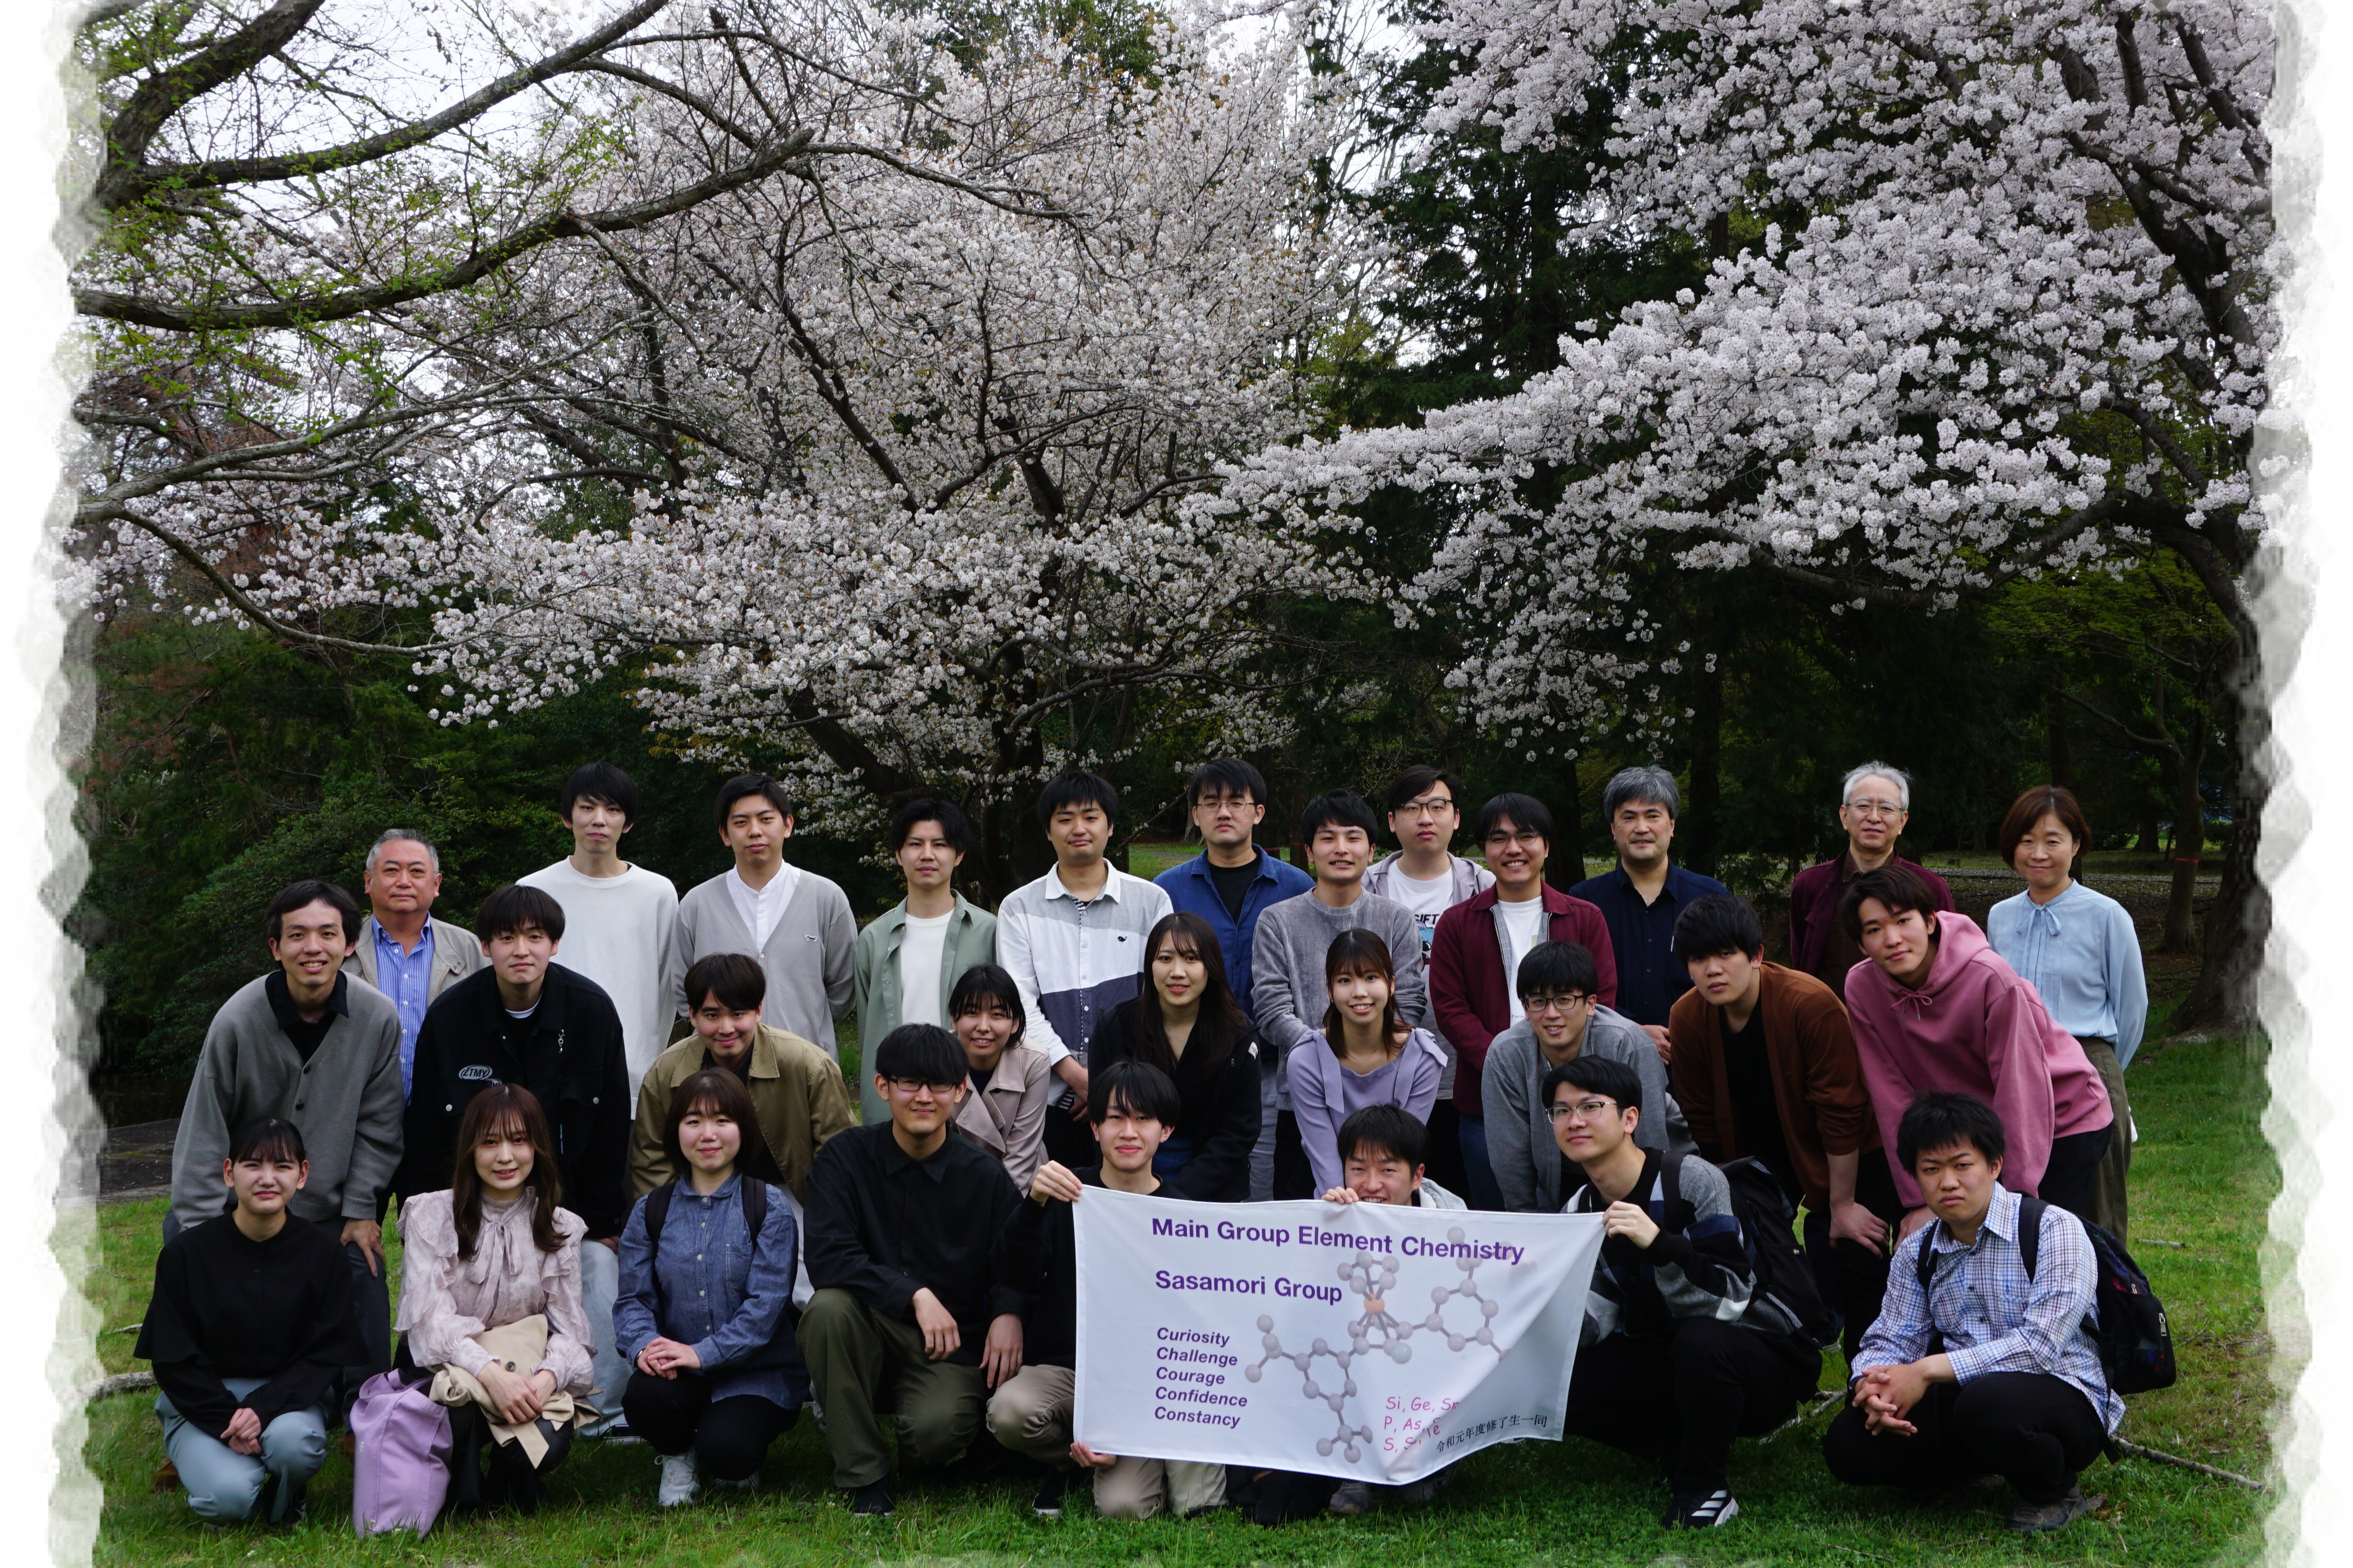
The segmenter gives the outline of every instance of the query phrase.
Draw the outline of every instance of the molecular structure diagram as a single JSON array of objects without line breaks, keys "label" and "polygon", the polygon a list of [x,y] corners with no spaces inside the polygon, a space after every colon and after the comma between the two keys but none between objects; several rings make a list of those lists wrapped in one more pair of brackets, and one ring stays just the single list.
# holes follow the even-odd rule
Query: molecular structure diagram
[{"label": "molecular structure diagram", "polygon": [[[1475,1274],[1477,1259],[1455,1259],[1463,1275],[1460,1284],[1433,1286],[1430,1316],[1419,1322],[1403,1321],[1389,1310],[1388,1295],[1398,1282],[1398,1262],[1362,1252],[1335,1268],[1336,1278],[1362,1301],[1362,1311],[1349,1326],[1350,1347],[1337,1350],[1319,1337],[1306,1352],[1285,1352],[1270,1314],[1258,1318],[1263,1352],[1259,1362],[1241,1369],[1249,1382],[1261,1382],[1268,1363],[1278,1359],[1291,1363],[1302,1374],[1303,1396],[1326,1403],[1338,1426],[1335,1436],[1316,1441],[1318,1454],[1328,1458],[1337,1448],[1353,1464],[1376,1436],[1371,1427],[1349,1426],[1344,1403],[1359,1392],[1350,1371],[1356,1357],[1384,1352],[1398,1364],[1409,1363],[1413,1350],[1408,1340],[1418,1331],[1443,1336],[1450,1351],[1459,1352],[1472,1342],[1496,1348],[1491,1324],[1501,1305],[1481,1294]],[[1461,1332],[1448,1327],[1444,1316],[1446,1303],[1458,1296],[1478,1303],[1482,1319],[1473,1331]],[[1336,1364],[1341,1384],[1336,1390],[1325,1388],[1315,1379],[1314,1360],[1328,1355]],[[1450,1240],[1462,1242],[1465,1233],[1459,1226],[1449,1231]]]}]

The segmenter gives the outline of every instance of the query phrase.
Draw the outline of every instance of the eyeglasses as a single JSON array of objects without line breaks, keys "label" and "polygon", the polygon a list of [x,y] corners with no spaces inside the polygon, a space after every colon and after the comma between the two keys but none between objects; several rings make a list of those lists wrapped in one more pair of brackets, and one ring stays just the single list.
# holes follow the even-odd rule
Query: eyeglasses
[{"label": "eyeglasses", "polygon": [[1905,814],[1904,808],[1895,803],[1883,800],[1872,801],[1852,801],[1846,803],[1846,809],[1862,817],[1894,817]]},{"label": "eyeglasses", "polygon": [[1532,996],[1524,1001],[1525,1011],[1530,1015],[1558,1013],[1569,1013],[1589,1003],[1593,999],[1587,994],[1567,994],[1556,995]]},{"label": "eyeglasses", "polygon": [[1482,842],[1492,850],[1509,846],[1533,850],[1543,847],[1545,840],[1542,835],[1533,831],[1522,831],[1508,833],[1499,831],[1491,835]]},{"label": "eyeglasses", "polygon": [[938,1082],[913,1078],[893,1078],[886,1080],[894,1092],[912,1098],[927,1089],[938,1096],[944,1096],[952,1092],[960,1086],[960,1082]]},{"label": "eyeglasses", "polygon": [[1398,808],[1398,812],[1410,817],[1429,816],[1433,817],[1442,813],[1454,811],[1455,805],[1450,797],[1426,797],[1409,802]]},{"label": "eyeglasses", "polygon": [[1616,1109],[1613,1101],[1599,1098],[1591,1098],[1577,1102],[1573,1105],[1555,1104],[1546,1109],[1551,1120],[1556,1123],[1569,1120],[1574,1117],[1588,1121],[1604,1116]]}]

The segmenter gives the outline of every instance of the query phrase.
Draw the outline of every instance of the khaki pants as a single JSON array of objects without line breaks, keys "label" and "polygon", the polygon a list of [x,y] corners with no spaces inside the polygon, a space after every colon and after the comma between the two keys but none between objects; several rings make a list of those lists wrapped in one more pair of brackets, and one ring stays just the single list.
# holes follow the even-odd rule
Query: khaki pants
[{"label": "khaki pants", "polygon": [[[1030,1364],[998,1388],[987,1405],[989,1430],[1008,1449],[1065,1469],[1076,1468],[1070,1455],[1075,1386],[1071,1368]],[[1179,1517],[1223,1503],[1226,1468],[1222,1464],[1122,1457],[1111,1468],[1093,1471],[1093,1501],[1099,1517],[1134,1521],[1150,1519],[1166,1505]]]},{"label": "khaki pants", "polygon": [[2131,1123],[2125,1073],[2111,1042],[2098,1037],[2078,1037],[2086,1056],[2098,1073],[2109,1097],[2114,1118],[2110,1140],[2095,1177],[2090,1218],[2121,1242],[2126,1241],[2127,1202],[2126,1186],[2131,1151]]},{"label": "khaki pants", "polygon": [[892,1458],[883,1438],[881,1416],[886,1410],[895,1414],[902,1458],[943,1467],[963,1456],[979,1428],[987,1393],[980,1366],[929,1361],[919,1329],[877,1313],[843,1289],[822,1289],[814,1293],[796,1332],[810,1373],[814,1396],[822,1411],[827,1442],[834,1461],[836,1487],[850,1490],[888,1479]]}]

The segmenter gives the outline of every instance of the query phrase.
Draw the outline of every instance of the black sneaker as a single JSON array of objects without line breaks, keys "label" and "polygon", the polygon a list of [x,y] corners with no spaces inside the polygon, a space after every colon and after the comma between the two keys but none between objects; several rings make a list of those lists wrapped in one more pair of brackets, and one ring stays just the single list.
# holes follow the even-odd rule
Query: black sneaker
[{"label": "black sneaker", "polygon": [[2022,1533],[2031,1533],[2057,1531],[2083,1514],[2093,1511],[2105,1503],[2105,1496],[2085,1497],[2077,1482],[2072,1483],[2066,1495],[2053,1502],[2040,1504],[2021,1500],[2012,1510],[2005,1523],[2010,1530]]},{"label": "black sneaker", "polygon": [[1719,1488],[1705,1495],[1678,1494],[1670,1511],[1662,1518],[1662,1524],[1670,1529],[1704,1529],[1719,1527],[1728,1523],[1739,1514],[1738,1505],[1727,1489]]},{"label": "black sneaker", "polygon": [[878,1481],[853,1489],[851,1496],[851,1511],[854,1516],[886,1518],[892,1515],[893,1507],[892,1496],[886,1482]]},{"label": "black sneaker", "polygon": [[1061,1471],[1054,1471],[1043,1481],[1033,1497],[1031,1505],[1034,1515],[1041,1519],[1060,1519],[1062,1515],[1066,1478]]}]

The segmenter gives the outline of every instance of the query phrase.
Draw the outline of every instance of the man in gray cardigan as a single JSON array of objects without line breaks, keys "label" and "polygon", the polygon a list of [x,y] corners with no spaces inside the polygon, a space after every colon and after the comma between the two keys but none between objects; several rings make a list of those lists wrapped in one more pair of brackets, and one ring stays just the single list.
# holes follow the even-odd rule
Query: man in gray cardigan
[{"label": "man in gray cardigan", "polygon": [[223,1166],[234,1131],[251,1120],[276,1116],[301,1129],[308,1153],[309,1179],[288,1206],[305,1220],[339,1232],[353,1272],[354,1311],[372,1364],[346,1371],[344,1409],[365,1377],[391,1364],[389,1304],[378,1215],[403,1149],[399,1018],[392,1000],[341,972],[360,919],[355,900],[334,884],[308,879],[287,888],[269,906],[265,921],[277,970],[239,988],[214,1016],[195,1068],[175,1138],[166,1237],[224,1215]]},{"label": "man in gray cardigan", "polygon": [[1694,1152],[1656,1048],[1645,1030],[1598,1001],[1599,979],[1593,955],[1576,942],[1548,941],[1532,948],[1518,967],[1516,988],[1525,1016],[1495,1037],[1487,1052],[1482,1079],[1490,1162],[1507,1212],[1558,1212],[1565,1199],[1562,1184],[1563,1158],[1540,1087],[1551,1068],[1581,1057],[1612,1059],[1632,1069],[1641,1086],[1640,1116],[1633,1136],[1638,1146],[1672,1152]]},{"label": "man in gray cardigan", "polygon": [[683,990],[684,973],[702,957],[738,952],[759,959],[768,978],[763,1021],[814,1042],[839,1061],[834,1023],[851,1005],[853,949],[857,931],[848,898],[838,883],[785,861],[782,851],[796,825],[790,799],[782,785],[765,774],[741,774],[729,779],[719,790],[714,816],[721,837],[735,857],[734,868],[691,889],[678,903],[670,982],[675,1010],[683,1018],[689,1011]]},{"label": "man in gray cardigan", "polygon": [[[912,801],[893,816],[887,840],[904,879],[907,897],[860,931],[853,947],[852,984],[862,1061],[871,1062],[881,1039],[903,1023],[930,1023],[955,1031],[955,1020],[947,1016],[947,1001],[956,981],[969,967],[996,962],[996,916],[973,905],[953,888],[953,875],[977,841],[967,816],[951,801],[931,798]],[[862,1125],[889,1121],[891,1111],[872,1086],[871,1072],[858,1073]]]},{"label": "man in gray cardigan", "polygon": [[1263,1202],[1278,1191],[1304,1194],[1313,1184],[1282,1069],[1292,1046],[1321,1026],[1329,1004],[1324,962],[1333,941],[1346,930],[1368,929],[1384,939],[1395,971],[1394,998],[1409,1027],[1425,1025],[1429,1009],[1423,955],[1414,917],[1401,904],[1363,890],[1363,874],[1372,860],[1376,820],[1367,804],[1351,792],[1335,791],[1313,799],[1302,813],[1301,841],[1307,846],[1316,881],[1307,892],[1271,904],[1261,913],[1253,937],[1251,1011],[1265,1051],[1277,1067],[1278,1110],[1272,1160],[1264,1163],[1269,1190],[1260,1191],[1261,1162],[1253,1161],[1251,1200]]}]

